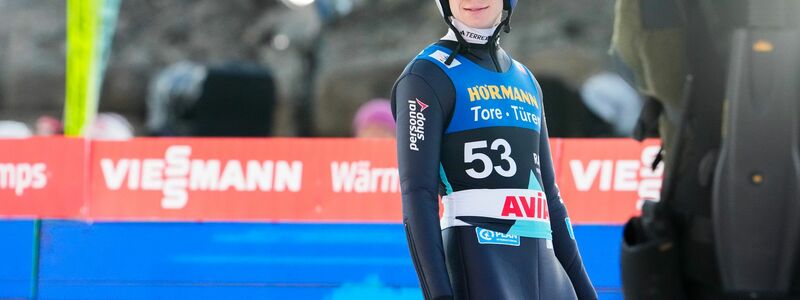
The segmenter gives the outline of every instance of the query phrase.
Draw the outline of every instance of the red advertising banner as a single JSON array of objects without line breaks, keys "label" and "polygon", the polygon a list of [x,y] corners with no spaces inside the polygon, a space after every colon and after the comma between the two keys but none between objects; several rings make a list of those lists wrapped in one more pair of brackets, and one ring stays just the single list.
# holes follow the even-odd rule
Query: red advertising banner
[{"label": "red advertising banner", "polygon": [[31,138],[33,139],[9,140],[0,139],[0,217],[77,218],[81,216],[85,198],[86,178],[85,141],[81,139],[57,138]]},{"label": "red advertising banner", "polygon": [[[13,217],[76,218],[106,221],[238,221],[291,222],[367,222],[396,223],[401,221],[401,201],[394,142],[389,140],[323,139],[255,139],[143,138],[120,142],[96,141],[88,143],[78,139],[49,138],[21,140],[0,140],[0,216]],[[625,139],[552,139],[551,144],[559,188],[574,224],[620,224],[636,213],[641,199],[658,199],[663,169],[651,170],[650,165],[659,148],[657,140],[639,143]]]},{"label": "red advertising banner", "polygon": [[88,218],[100,220],[173,220],[323,222],[399,222],[401,211],[394,142],[389,140],[313,139],[138,139],[126,142],[98,142],[94,144],[91,162],[92,170],[91,207]]},{"label": "red advertising banner", "polygon": [[629,217],[639,214],[642,199],[659,200],[663,171],[663,163],[654,170],[651,165],[660,150],[660,144],[656,139],[641,143],[626,139],[567,139],[559,143],[560,149],[553,149],[558,155],[556,171],[559,188],[572,220],[582,224],[618,224],[626,222]]}]

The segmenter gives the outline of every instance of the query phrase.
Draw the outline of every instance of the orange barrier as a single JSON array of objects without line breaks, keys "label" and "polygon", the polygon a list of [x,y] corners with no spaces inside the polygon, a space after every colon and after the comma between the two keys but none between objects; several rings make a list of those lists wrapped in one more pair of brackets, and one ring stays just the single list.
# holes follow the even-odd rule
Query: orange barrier
[{"label": "orange barrier", "polygon": [[[389,140],[325,139],[259,139],[141,138],[123,142],[86,141],[66,138],[36,138],[0,141],[0,216],[9,217],[71,218],[108,221],[255,221],[278,222],[368,222],[395,223],[400,221],[401,206],[394,142]],[[551,139],[560,190],[575,224],[618,224],[637,213],[638,199],[659,197],[662,169],[651,170],[649,165],[659,148],[656,141],[641,143],[625,139]]]}]

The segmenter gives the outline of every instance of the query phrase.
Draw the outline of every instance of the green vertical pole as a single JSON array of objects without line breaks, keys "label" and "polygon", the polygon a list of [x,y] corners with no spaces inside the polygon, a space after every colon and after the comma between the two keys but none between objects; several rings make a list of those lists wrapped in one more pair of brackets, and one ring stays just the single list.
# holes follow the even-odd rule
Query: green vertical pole
[{"label": "green vertical pole", "polygon": [[116,25],[121,0],[67,0],[67,42],[68,48],[66,66],[66,85],[64,115],[64,128],[66,136],[84,136],[87,131],[87,127],[93,122],[98,110],[101,85],[106,66],[110,55],[112,39]]},{"label": "green vertical pole", "polygon": [[35,219],[33,225],[33,248],[32,261],[31,284],[31,299],[38,299],[39,279],[40,248],[41,226],[41,219]]},{"label": "green vertical pole", "polygon": [[96,64],[97,38],[98,26],[97,4],[99,0],[68,0],[67,5],[67,42],[68,46],[66,68],[66,98],[64,112],[64,122],[65,136],[84,136],[87,124],[91,123],[96,113],[95,109],[98,98],[98,92],[95,88],[98,78]]}]

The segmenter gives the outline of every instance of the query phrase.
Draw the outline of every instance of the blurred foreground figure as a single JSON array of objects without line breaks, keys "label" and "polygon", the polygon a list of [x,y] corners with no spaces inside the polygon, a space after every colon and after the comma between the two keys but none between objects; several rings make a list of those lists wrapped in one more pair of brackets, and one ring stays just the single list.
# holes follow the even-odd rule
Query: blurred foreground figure
[{"label": "blurred foreground figure", "polygon": [[649,98],[637,126],[639,138],[650,128],[660,127],[666,165],[666,174],[660,202],[646,202],[639,217],[631,219],[626,226],[621,260],[625,299],[800,299],[800,90],[800,0],[618,0],[612,51],[635,72],[639,89]]},{"label": "blurred foreground figure", "polygon": [[353,125],[355,137],[362,138],[394,138],[396,134],[396,125],[393,118],[391,104],[389,100],[385,99],[374,99],[364,104],[357,110]]},{"label": "blurred foreground figure", "polygon": [[[406,68],[394,86],[392,100],[397,120],[397,150],[403,202],[403,221],[412,258],[426,299],[597,299],[597,295],[583,266],[567,212],[556,184],[541,89],[530,70],[510,57],[499,45],[499,33],[510,31],[509,22],[518,0],[436,0],[437,4],[450,30],[442,39],[423,50]],[[444,205],[443,217],[439,218],[439,194]]]}]

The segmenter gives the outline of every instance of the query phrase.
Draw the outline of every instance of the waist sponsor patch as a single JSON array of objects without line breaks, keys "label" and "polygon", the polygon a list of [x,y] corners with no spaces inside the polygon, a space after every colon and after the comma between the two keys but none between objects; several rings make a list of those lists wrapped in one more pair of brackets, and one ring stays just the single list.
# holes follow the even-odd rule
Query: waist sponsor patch
[{"label": "waist sponsor patch", "polygon": [[520,236],[516,235],[506,234],[482,228],[476,227],[476,231],[477,237],[479,244],[492,244],[501,245],[516,246],[520,246]]}]

